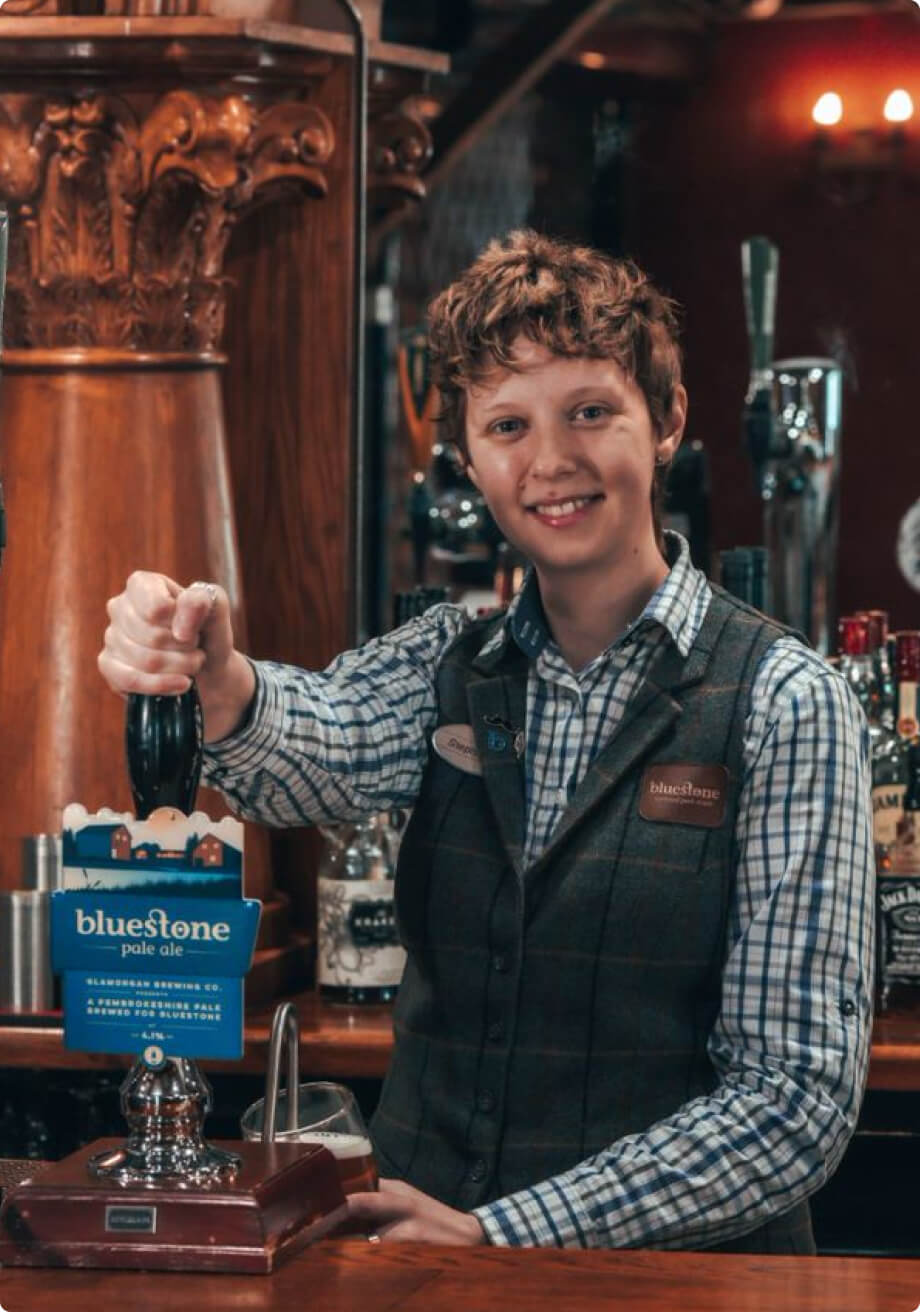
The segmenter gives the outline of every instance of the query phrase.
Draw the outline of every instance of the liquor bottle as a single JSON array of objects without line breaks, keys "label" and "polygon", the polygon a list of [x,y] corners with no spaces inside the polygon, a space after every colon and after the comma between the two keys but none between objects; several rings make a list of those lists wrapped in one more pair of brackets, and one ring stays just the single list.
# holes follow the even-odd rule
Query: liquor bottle
[{"label": "liquor bottle", "polygon": [[398,834],[389,817],[372,815],[340,830],[321,828],[327,842],[317,877],[317,982],[321,998],[350,1005],[390,1002],[395,996],[405,962],[405,952],[399,941],[395,918],[394,881]]},{"label": "liquor bottle", "polygon": [[125,725],[125,742],[128,770],[137,818],[146,819],[157,807],[174,807],[188,816],[194,809],[203,756],[203,717],[196,687],[193,683],[187,692],[178,696],[132,695],[128,698]]},{"label": "liquor bottle", "polygon": [[708,575],[710,568],[710,479],[707,453],[701,441],[695,440],[681,443],[668,470],[663,500],[662,526],[679,532],[687,539],[692,563]]},{"label": "liquor bottle", "polygon": [[907,783],[888,870],[879,874],[877,886],[878,966],[879,1009],[884,1010],[889,1004],[893,985],[907,985],[911,991],[910,1004],[915,1005],[917,987],[920,983],[920,740],[909,744],[906,754]]},{"label": "liquor bottle", "polygon": [[870,650],[869,623],[864,614],[841,616],[838,625],[838,669],[847,682],[866,715],[869,724],[873,755],[875,751],[875,740],[882,734],[877,715],[878,695],[875,667]]},{"label": "liquor bottle", "polygon": [[900,631],[896,636],[896,670],[898,682],[898,693],[896,719],[896,730],[901,738],[908,741],[916,738],[920,732],[918,721],[918,689],[920,685],[920,631]]},{"label": "liquor bottle", "polygon": [[896,874],[920,876],[920,742],[910,743],[907,753],[907,782],[903,800],[903,809],[897,824],[896,836],[891,858],[891,871]]},{"label": "liquor bottle", "polygon": [[[872,787],[873,821],[877,868],[880,873],[889,870],[907,785],[907,754],[909,745],[918,735],[917,710],[917,690],[920,683],[920,632],[908,631],[895,635],[895,669],[897,676],[897,703],[894,730],[878,726],[872,746]],[[874,729],[870,722],[870,735]]]},{"label": "liquor bottle", "polygon": [[868,624],[869,650],[874,662],[878,703],[877,717],[879,722],[885,729],[893,730],[895,721],[896,686],[889,649],[888,612],[877,609],[859,613],[865,615]]},{"label": "liquor bottle", "polygon": [[765,614],[771,614],[771,599],[769,565],[769,553],[766,547],[759,546],[749,548],[751,563],[751,581],[750,604],[756,609]]}]

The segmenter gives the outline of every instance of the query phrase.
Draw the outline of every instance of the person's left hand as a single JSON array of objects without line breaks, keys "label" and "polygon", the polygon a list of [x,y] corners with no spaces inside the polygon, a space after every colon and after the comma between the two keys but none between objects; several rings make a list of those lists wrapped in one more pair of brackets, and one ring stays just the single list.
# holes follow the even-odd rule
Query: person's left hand
[{"label": "person's left hand", "polygon": [[376,1236],[382,1241],[410,1241],[471,1246],[486,1243],[482,1228],[475,1216],[451,1208],[402,1181],[381,1178],[378,1192],[359,1192],[348,1196],[348,1229],[357,1224],[371,1236]]}]

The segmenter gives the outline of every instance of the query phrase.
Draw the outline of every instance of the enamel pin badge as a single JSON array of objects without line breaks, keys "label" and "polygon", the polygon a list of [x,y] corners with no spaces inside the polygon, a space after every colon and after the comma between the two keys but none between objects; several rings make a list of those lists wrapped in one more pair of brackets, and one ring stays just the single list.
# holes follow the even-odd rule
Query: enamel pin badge
[{"label": "enamel pin badge", "polygon": [[487,743],[489,750],[498,753],[505,752],[510,745],[519,761],[523,755],[524,747],[524,734],[522,730],[516,729],[506,720],[498,716],[485,715],[483,719],[487,727]]}]

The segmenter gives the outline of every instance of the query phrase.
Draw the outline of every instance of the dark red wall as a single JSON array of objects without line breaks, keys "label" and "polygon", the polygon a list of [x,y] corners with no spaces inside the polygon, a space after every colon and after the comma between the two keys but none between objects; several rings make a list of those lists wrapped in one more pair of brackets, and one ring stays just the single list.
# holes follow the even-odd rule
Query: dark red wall
[{"label": "dark red wall", "polygon": [[[742,297],[739,247],[744,237],[764,233],[780,247],[780,271],[775,356],[843,354],[847,364],[842,453],[842,498],[838,580],[838,612],[875,605],[890,608],[894,627],[920,627],[920,594],[908,587],[895,562],[895,538],[900,518],[920,493],[920,9],[902,12],[828,19],[783,19],[722,25],[713,36],[705,72],[682,102],[644,100],[636,106],[636,149],[627,177],[626,249],[685,307],[685,339],[691,420],[688,434],[704,441],[712,457],[715,549],[759,540],[760,509],[740,437],[740,416],[749,363]],[[815,170],[812,106],[823,90],[835,89],[844,99],[845,117],[838,131],[883,125],[882,108],[887,92],[900,85],[912,93],[916,109],[900,169],[828,179]]]}]

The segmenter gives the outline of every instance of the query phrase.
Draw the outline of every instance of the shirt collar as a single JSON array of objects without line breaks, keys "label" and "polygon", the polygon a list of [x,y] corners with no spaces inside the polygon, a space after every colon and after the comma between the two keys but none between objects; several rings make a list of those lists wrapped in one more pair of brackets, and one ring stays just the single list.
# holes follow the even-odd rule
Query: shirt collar
[{"label": "shirt collar", "polygon": [[[611,646],[615,646],[629,636],[654,625],[660,626],[667,632],[683,657],[687,656],[700,629],[711,595],[706,576],[691,563],[688,542],[679,533],[664,531],[665,551],[670,570],[646,605],[641,614]],[[482,648],[481,655],[487,656],[513,641],[529,660],[534,661],[552,637],[543,610],[536,573],[531,567],[527,573],[524,583],[506,611],[502,624]]]}]

